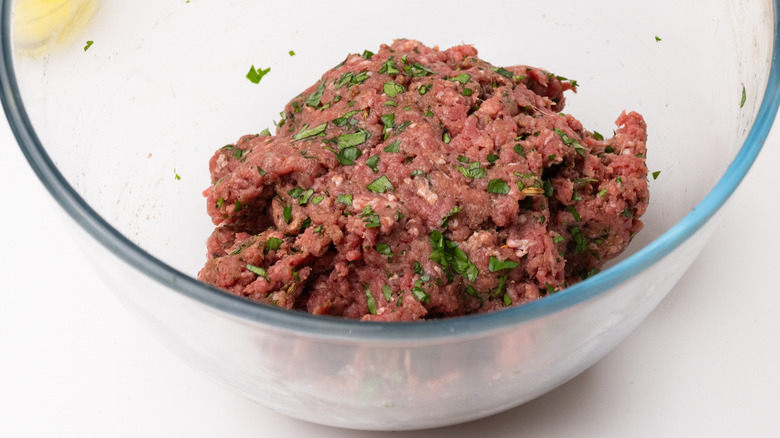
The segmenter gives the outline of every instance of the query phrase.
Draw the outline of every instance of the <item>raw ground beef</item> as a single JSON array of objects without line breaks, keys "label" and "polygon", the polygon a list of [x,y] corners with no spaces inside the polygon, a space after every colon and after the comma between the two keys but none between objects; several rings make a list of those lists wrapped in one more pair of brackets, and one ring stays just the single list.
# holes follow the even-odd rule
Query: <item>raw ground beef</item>
[{"label": "raw ground beef", "polygon": [[621,253],[643,225],[639,218],[647,207],[646,126],[639,113],[621,113],[612,139],[586,130],[578,120],[563,112],[565,90],[576,90],[576,83],[537,68],[522,66],[498,68],[478,58],[476,48],[464,44],[442,51],[411,40],[398,40],[375,53],[352,54],[287,105],[275,136],[267,132],[242,137],[236,144],[219,148],[209,163],[213,185],[206,190],[208,212],[217,227],[207,242],[208,261],[199,274],[200,280],[257,302],[319,314],[378,321],[401,321],[458,316],[519,305],[553,293],[598,272],[605,262]]}]

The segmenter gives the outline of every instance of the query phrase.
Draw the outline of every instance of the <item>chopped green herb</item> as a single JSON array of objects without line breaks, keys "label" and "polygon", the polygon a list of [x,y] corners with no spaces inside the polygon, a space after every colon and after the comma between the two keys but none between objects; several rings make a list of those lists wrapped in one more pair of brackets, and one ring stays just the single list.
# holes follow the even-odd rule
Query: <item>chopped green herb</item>
[{"label": "chopped green herb", "polygon": [[552,294],[555,293],[555,290],[553,286],[548,283],[545,283],[545,287],[546,291],[548,294]]},{"label": "chopped green herb", "polygon": [[312,196],[314,192],[314,190],[310,188],[304,192],[303,193],[299,200],[299,205],[305,205],[308,203]]},{"label": "chopped green herb", "polygon": [[174,176],[175,180],[181,180],[181,178],[179,174],[177,172],[175,168],[174,167],[173,173],[174,171]]},{"label": "chopped green herb", "polygon": [[366,228],[373,228],[381,226],[380,218],[378,214],[374,212],[370,205],[368,205],[360,212],[360,217],[363,218]]},{"label": "chopped green herb", "polygon": [[656,180],[660,174],[662,172],[660,171],[656,171],[652,173],[653,180]]},{"label": "chopped green herb", "polygon": [[488,184],[487,191],[493,194],[507,194],[510,192],[510,188],[508,184],[504,180],[500,179],[491,179]]},{"label": "chopped green herb", "polygon": [[310,226],[311,224],[311,218],[309,217],[307,217],[302,223],[300,227],[300,230],[304,230]]},{"label": "chopped green herb", "polygon": [[554,130],[561,138],[564,144],[568,146],[572,146],[578,154],[584,157],[585,155],[586,149],[582,146],[574,139],[570,137],[561,130],[556,128]]},{"label": "chopped green herb", "polygon": [[419,87],[418,88],[418,94],[423,95],[427,94],[427,92],[431,89],[433,85],[431,84],[426,84]]},{"label": "chopped green herb", "polygon": [[371,314],[376,315],[377,313],[377,305],[376,301],[371,292],[368,284],[367,283],[364,285],[365,289],[365,293],[367,301],[367,305],[368,309]]},{"label": "chopped green herb", "polygon": [[499,158],[499,156],[495,154],[488,154],[486,158],[489,163],[492,163],[498,160]]},{"label": "chopped green herb", "polygon": [[451,140],[451,137],[449,133],[445,131],[445,132],[443,133],[442,140],[445,144],[449,144]]},{"label": "chopped green herb", "polygon": [[217,201],[216,206],[218,209],[221,208],[224,202],[224,200],[221,196]]},{"label": "chopped green herb", "polygon": [[445,229],[448,225],[449,220],[452,216],[461,211],[459,207],[456,204],[450,211],[450,212],[443,217],[441,221],[440,227]]},{"label": "chopped green herb", "polygon": [[396,102],[392,100],[388,100],[382,105],[385,106],[397,107],[397,102]]},{"label": "chopped green herb", "polygon": [[368,50],[364,50],[361,56],[365,59],[370,60],[374,55],[374,53]]},{"label": "chopped green herb", "polygon": [[375,155],[366,160],[366,165],[371,168],[374,173],[378,173],[377,165],[380,160],[379,155]]},{"label": "chopped green herb", "polygon": [[600,190],[597,195],[597,197],[602,197],[607,194],[607,188]]},{"label": "chopped green herb", "polygon": [[552,197],[554,192],[554,188],[551,182],[551,180],[547,179],[549,180],[544,180],[543,186],[544,194],[547,197]]},{"label": "chopped green herb", "polygon": [[513,269],[519,265],[519,263],[509,260],[502,261],[494,256],[490,256],[489,263],[489,268],[490,272],[495,272],[506,269]]},{"label": "chopped green herb", "polygon": [[423,284],[422,280],[418,280],[414,282],[414,286],[411,290],[412,295],[419,301],[428,303],[430,300],[430,296],[422,288]]},{"label": "chopped green herb", "polygon": [[240,212],[243,208],[243,204],[239,201],[237,200],[234,205],[234,207],[233,212],[235,213]]},{"label": "chopped green herb", "polygon": [[359,110],[354,110],[349,112],[338,118],[332,120],[333,124],[339,127],[343,127],[350,123],[350,118],[354,115],[362,111]]},{"label": "chopped green herb", "polygon": [[466,96],[471,96],[473,92],[473,90],[469,88],[464,87],[461,93],[461,95]]},{"label": "chopped green herb", "polygon": [[312,107],[316,108],[316,107],[320,106],[323,93],[325,89],[325,80],[322,80],[315,91],[306,99],[305,104]]},{"label": "chopped green herb", "polygon": [[449,81],[460,82],[461,84],[465,84],[466,83],[471,79],[471,75],[466,73],[464,73],[457,76],[450,78],[448,78]]},{"label": "chopped green herb", "polygon": [[315,206],[316,205],[323,201],[325,196],[319,195],[312,198],[312,202]]},{"label": "chopped green herb", "polygon": [[287,224],[290,224],[292,220],[292,214],[291,216],[292,210],[292,206],[290,205],[285,205],[283,208],[283,216]]},{"label": "chopped green herb", "polygon": [[382,176],[373,181],[372,183],[366,186],[367,189],[375,193],[384,193],[388,190],[394,190],[393,186],[389,180],[384,174]]},{"label": "chopped green herb", "polygon": [[404,67],[404,71],[409,75],[413,77],[423,77],[437,73],[418,62],[413,63],[415,64],[409,65]]},{"label": "chopped green herb", "polygon": [[524,150],[524,149],[520,143],[518,143],[514,145],[513,150],[519,155],[523,157],[526,157]]},{"label": "chopped green herb", "polygon": [[378,71],[379,74],[386,74],[390,75],[400,73],[400,72],[394,59],[391,56],[382,66]]},{"label": "chopped green herb", "polygon": [[353,200],[353,195],[351,194],[346,195],[344,194],[340,194],[337,198],[337,202],[344,204],[348,206],[352,206]]},{"label": "chopped green herb", "polygon": [[365,130],[361,130],[354,133],[340,135],[337,139],[339,149],[361,145],[361,144],[365,143],[369,135],[369,132]]},{"label": "chopped green herb", "polygon": [[473,286],[469,285],[468,284],[465,288],[465,292],[469,295],[473,296],[474,298],[481,299],[479,295],[477,293]]},{"label": "chopped green herb", "polygon": [[263,77],[270,71],[270,67],[264,70],[262,68],[258,70],[252,65],[249,71],[246,76],[249,81],[257,85]]},{"label": "chopped green herb", "polygon": [[382,290],[384,297],[387,302],[389,302],[392,297],[392,291],[387,285],[383,285],[382,288]]},{"label": "chopped green herb", "polygon": [[655,37],[655,41],[658,42],[662,41],[663,40],[656,35]]},{"label": "chopped green herb", "polygon": [[345,148],[338,152],[332,149],[327,148],[336,155],[337,159],[342,166],[347,166],[354,165],[356,160],[363,154],[357,147],[351,146]]},{"label": "chopped green herb", "polygon": [[383,91],[388,97],[393,98],[397,95],[404,92],[405,88],[393,81],[387,81],[383,86]]},{"label": "chopped green herb", "polygon": [[598,140],[602,140],[604,139],[603,135],[596,131],[593,131],[593,135],[594,139]]},{"label": "chopped green herb", "polygon": [[511,306],[512,302],[512,300],[508,293],[506,292],[505,292],[502,299],[503,303],[504,306],[507,307]]},{"label": "chopped green herb", "polygon": [[413,272],[416,274],[423,275],[424,273],[424,272],[419,262],[417,261],[415,261],[413,267]]},{"label": "chopped green herb", "polygon": [[575,253],[579,253],[584,251],[588,249],[589,244],[587,239],[581,234],[580,228],[576,226],[571,226],[570,230],[573,239],[576,245],[575,249]]},{"label": "chopped green herb", "polygon": [[431,253],[429,259],[440,264],[448,274],[448,278],[452,276],[449,272],[450,268],[457,273],[463,276],[471,282],[475,281],[479,272],[478,268],[469,260],[465,252],[459,248],[457,243],[453,242],[444,236],[441,232],[435,230],[431,232],[429,240],[433,248]]},{"label": "chopped green herb", "polygon": [[513,80],[514,76],[514,73],[502,67],[496,67],[491,69],[491,70],[508,79]]},{"label": "chopped green herb", "polygon": [[395,153],[399,152],[400,148],[401,141],[400,140],[396,140],[394,141],[384,148],[384,151],[389,152]]},{"label": "chopped green herb", "polygon": [[410,174],[411,178],[412,177],[419,175],[425,175],[425,173],[423,170],[419,169],[414,169]]},{"label": "chopped green herb", "polygon": [[86,40],[86,45],[85,45],[83,50],[86,52],[93,44],[93,41],[89,40],[87,42]]},{"label": "chopped green herb", "polygon": [[296,55],[295,51],[294,50],[290,50],[288,53],[291,57]]},{"label": "chopped green herb", "polygon": [[294,199],[299,199],[302,195],[304,191],[304,189],[297,187],[287,192]]},{"label": "chopped green herb", "polygon": [[740,103],[740,107],[741,109],[744,105],[746,101],[746,90],[744,84],[742,87],[741,99]]},{"label": "chopped green herb", "polygon": [[268,277],[266,271],[261,267],[255,266],[250,264],[246,264],[246,269],[247,269],[255,274],[268,280]]},{"label": "chopped green herb", "polygon": [[555,237],[553,237],[552,242],[555,244],[562,242],[566,239],[557,233]]},{"label": "chopped green herb", "polygon": [[573,215],[574,219],[576,222],[580,222],[581,221],[581,217],[576,209],[572,206],[566,206],[567,210]]},{"label": "chopped green herb", "polygon": [[323,134],[327,126],[327,122],[324,123],[313,128],[309,129],[307,124],[304,125],[299,132],[292,136],[293,140],[298,140]]},{"label": "chopped green herb", "polygon": [[621,213],[622,216],[628,218],[634,217],[633,216],[633,214],[630,208],[631,207],[626,207]]},{"label": "chopped green herb", "polygon": [[283,240],[275,237],[271,237],[266,241],[265,246],[265,250],[263,250],[267,253],[269,251],[274,250],[278,250],[281,246],[283,242]]},{"label": "chopped green herb", "polygon": [[390,113],[391,114],[386,114],[381,116],[380,119],[386,129],[392,128],[394,125],[394,114]]},{"label": "chopped green herb", "polygon": [[[480,163],[476,161],[470,162],[468,168],[461,166],[454,166],[458,171],[466,177],[476,179],[483,178],[487,176],[487,171],[483,168],[480,167]],[[468,162],[467,158],[463,157],[464,159]]]},{"label": "chopped green herb", "polygon": [[617,182],[615,183],[622,184],[622,175],[621,177],[617,177],[615,181]]},{"label": "chopped green herb", "polygon": [[375,248],[378,253],[384,255],[389,256],[393,256],[394,254],[391,247],[387,244],[385,243],[377,243]]}]

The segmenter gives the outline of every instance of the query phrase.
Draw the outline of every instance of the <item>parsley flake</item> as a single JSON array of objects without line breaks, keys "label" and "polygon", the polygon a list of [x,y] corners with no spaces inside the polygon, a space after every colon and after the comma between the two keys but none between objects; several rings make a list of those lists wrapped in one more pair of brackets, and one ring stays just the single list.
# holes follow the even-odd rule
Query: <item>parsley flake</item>
[{"label": "parsley flake", "polygon": [[367,301],[367,305],[368,309],[371,314],[376,315],[377,313],[377,304],[375,299],[371,293],[370,289],[368,284],[367,283],[364,285],[365,291],[365,293]]},{"label": "parsley flake", "polygon": [[293,140],[298,140],[323,134],[327,126],[327,122],[310,129],[307,127],[310,125],[306,124],[304,125],[299,132],[292,136]]},{"label": "parsley flake", "polygon": [[400,148],[401,141],[399,140],[395,140],[387,146],[384,149],[385,152],[390,152],[395,153],[399,152]]},{"label": "parsley flake", "polygon": [[369,132],[365,130],[361,130],[355,133],[353,133],[340,135],[337,139],[339,149],[361,145],[361,144],[365,143],[369,136]]},{"label": "parsley flake", "polygon": [[464,73],[457,76],[450,78],[448,78],[449,81],[458,82],[462,84],[466,84],[471,78],[471,74]]},{"label": "parsley flake", "polygon": [[264,268],[260,267],[250,264],[246,264],[246,269],[254,273],[259,276],[265,278],[268,282],[268,276]]},{"label": "parsley flake", "polygon": [[509,185],[505,181],[501,179],[491,179],[488,184],[487,192],[494,194],[508,194],[510,191]]},{"label": "parsley flake", "polygon": [[86,52],[93,44],[93,41],[89,40],[87,42],[86,40],[86,45],[85,45],[83,50]]},{"label": "parsley flake", "polygon": [[305,104],[315,108],[321,105],[321,100],[325,87],[325,80],[322,80],[315,91],[306,99]]},{"label": "parsley flake", "polygon": [[509,260],[502,261],[494,256],[490,256],[489,263],[489,268],[490,272],[495,272],[506,269],[513,269],[520,265],[519,263]]},{"label": "parsley flake", "polygon": [[740,108],[744,108],[743,107],[746,101],[746,90],[744,84],[742,87],[741,99],[740,104]]},{"label": "parsley flake", "polygon": [[246,76],[249,81],[257,85],[265,75],[270,72],[270,67],[263,70],[262,68],[258,70],[252,64],[250,69]]},{"label": "parsley flake", "polygon": [[346,195],[344,194],[339,194],[337,198],[337,202],[340,203],[344,204],[348,206],[352,206],[353,200],[353,195],[351,194]]},{"label": "parsley flake", "polygon": [[456,204],[450,211],[450,212],[443,217],[441,221],[440,227],[443,228],[447,228],[449,220],[452,216],[461,211],[459,207]]},{"label": "parsley flake", "polygon": [[367,189],[375,193],[384,193],[388,190],[394,190],[393,186],[389,179],[384,175],[381,176],[372,182],[372,183],[366,186]]},{"label": "parsley flake", "polygon": [[660,171],[656,171],[652,173],[653,180],[656,180],[660,174],[662,172]]},{"label": "parsley flake", "polygon": [[382,288],[382,290],[384,297],[387,302],[389,302],[392,297],[392,291],[387,285],[383,285]]},{"label": "parsley flake", "polygon": [[432,250],[429,259],[440,264],[451,279],[450,269],[463,276],[471,282],[475,281],[479,272],[478,268],[469,260],[465,252],[459,248],[457,243],[453,242],[444,236],[440,231],[432,231],[429,239],[432,246]]},{"label": "parsley flake", "polygon": [[400,85],[393,81],[387,81],[383,86],[383,91],[388,97],[393,98],[397,95],[405,91],[404,87]]},{"label": "parsley flake", "polygon": [[379,155],[375,155],[366,160],[366,165],[371,168],[374,173],[378,173],[377,165],[380,160]]},{"label": "parsley flake", "polygon": [[266,242],[264,252],[268,253],[266,252],[273,250],[278,250],[281,246],[283,242],[283,240],[275,237],[270,237]]}]

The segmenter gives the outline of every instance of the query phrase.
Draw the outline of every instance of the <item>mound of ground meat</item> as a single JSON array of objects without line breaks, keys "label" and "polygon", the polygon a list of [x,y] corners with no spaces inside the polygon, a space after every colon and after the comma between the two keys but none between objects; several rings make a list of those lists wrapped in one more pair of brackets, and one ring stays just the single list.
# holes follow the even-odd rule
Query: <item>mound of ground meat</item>
[{"label": "mound of ground meat", "polygon": [[318,314],[378,321],[405,321],[473,314],[523,304],[560,290],[597,272],[605,262],[621,253],[643,225],[639,219],[648,204],[645,124],[639,113],[620,114],[612,139],[586,130],[574,117],[563,113],[565,90],[576,90],[576,82],[528,66],[496,67],[477,57],[477,49],[466,44],[441,51],[411,40],[398,40],[377,52],[351,55],[287,105],[275,136],[267,132],[242,137],[236,144],[220,148],[209,162],[213,186],[206,190],[208,212],[217,227],[207,242],[208,260],[198,279],[238,295],[266,304]]}]

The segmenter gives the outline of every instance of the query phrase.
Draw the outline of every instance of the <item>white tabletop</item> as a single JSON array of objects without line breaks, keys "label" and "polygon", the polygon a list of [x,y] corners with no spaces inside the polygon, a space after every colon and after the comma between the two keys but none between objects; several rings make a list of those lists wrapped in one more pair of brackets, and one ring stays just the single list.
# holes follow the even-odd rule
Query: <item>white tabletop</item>
[{"label": "white tabletop", "polygon": [[5,121],[0,122],[0,185],[3,189],[0,229],[4,230],[0,248],[0,436],[113,437],[259,437],[263,436],[302,437],[538,437],[780,436],[780,286],[778,282],[780,242],[780,173],[771,167],[780,161],[780,128],[775,129],[749,175],[728,204],[718,230],[690,270],[637,331],[593,367],[560,388],[519,408],[476,422],[436,430],[394,434],[340,430],[291,419],[236,396],[196,372],[168,352],[115,300],[74,244],[56,204],[25,162]]}]

